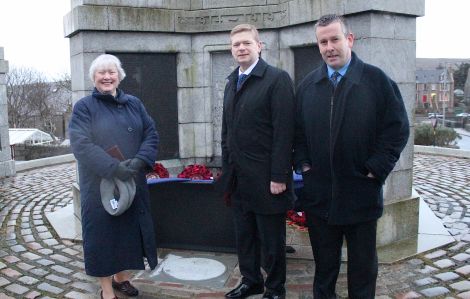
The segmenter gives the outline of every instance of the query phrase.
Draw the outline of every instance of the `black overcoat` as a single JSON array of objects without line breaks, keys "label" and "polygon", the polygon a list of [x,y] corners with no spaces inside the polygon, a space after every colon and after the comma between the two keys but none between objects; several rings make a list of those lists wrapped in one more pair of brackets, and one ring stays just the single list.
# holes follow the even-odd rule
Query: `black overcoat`
[{"label": "black overcoat", "polygon": [[[233,204],[241,206],[243,210],[261,214],[277,214],[282,213],[291,208],[293,196],[292,187],[292,147],[294,132],[294,89],[290,76],[284,71],[269,65],[261,58],[239,91],[236,90],[238,75],[238,67],[229,77],[225,88],[222,127],[222,153],[223,165],[222,176],[228,177],[235,172],[236,182],[236,190],[241,196],[235,197]],[[287,184],[287,190],[280,195],[272,195],[270,191],[270,181]],[[231,184],[227,183],[225,188],[230,188]]]},{"label": "black overcoat", "polygon": [[[324,64],[306,76],[297,89],[296,98],[297,110],[296,133],[294,151],[295,168],[300,169],[303,163],[311,164],[311,169],[303,174],[304,185],[301,206],[305,210],[327,220],[331,224],[345,225],[377,219],[383,214],[383,197],[382,186],[385,180],[394,167],[409,137],[409,122],[402,98],[396,83],[377,67],[364,63],[353,53],[348,70],[335,90],[329,80],[327,73],[327,66]],[[366,177],[370,171],[376,178]]]},{"label": "black overcoat", "polygon": [[74,105],[72,117],[69,126],[69,130],[72,150],[78,162],[85,269],[88,275],[99,277],[109,276],[127,269],[144,269],[143,257],[146,256],[151,268],[157,266],[156,246],[150,209],[149,195],[144,172],[140,173],[136,180],[136,194],[131,207],[120,216],[111,216],[105,211],[100,198],[100,183],[102,178],[112,178],[119,161],[104,152],[116,144],[126,159],[137,157],[145,161],[148,167],[154,166],[157,154],[158,137],[153,121],[146,111],[141,101],[137,98],[119,91],[116,99],[110,95],[102,95],[95,90],[92,95],[83,98]]}]

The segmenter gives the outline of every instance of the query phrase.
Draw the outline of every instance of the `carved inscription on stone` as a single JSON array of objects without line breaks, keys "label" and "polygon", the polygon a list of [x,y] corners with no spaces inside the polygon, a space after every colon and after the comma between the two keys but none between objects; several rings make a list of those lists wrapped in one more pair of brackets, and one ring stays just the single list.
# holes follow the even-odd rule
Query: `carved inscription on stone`
[{"label": "carved inscription on stone", "polygon": [[177,23],[184,25],[216,25],[227,24],[250,23],[259,23],[269,25],[269,23],[277,23],[287,18],[288,13],[286,9],[272,12],[241,13],[239,14],[221,14],[205,16],[177,16]]},{"label": "carved inscription on stone", "polygon": [[225,51],[221,52],[212,52],[211,57],[212,79],[211,84],[212,88],[211,92],[212,100],[212,111],[213,137],[213,150],[214,156],[221,156],[221,134],[222,124],[223,102],[223,97],[225,86],[227,81],[226,78],[232,72],[236,66],[236,64],[229,51]]}]

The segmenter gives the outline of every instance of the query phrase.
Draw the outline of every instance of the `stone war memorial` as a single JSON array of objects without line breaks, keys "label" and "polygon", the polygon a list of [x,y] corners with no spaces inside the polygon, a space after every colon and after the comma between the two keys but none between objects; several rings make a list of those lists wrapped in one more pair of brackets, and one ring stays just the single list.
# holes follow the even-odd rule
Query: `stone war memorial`
[{"label": "stone war memorial", "polygon": [[[197,163],[213,167],[221,167],[221,122],[223,94],[226,78],[236,65],[230,53],[229,31],[237,24],[250,23],[258,27],[263,45],[262,56],[268,63],[286,70],[297,85],[307,73],[322,63],[316,42],[313,26],[321,15],[333,13],[345,15],[355,36],[354,51],[366,62],[380,67],[398,84],[405,102],[411,127],[413,123],[415,93],[416,17],[424,15],[424,0],[371,1],[361,0],[248,0],[235,1],[221,0],[155,0],[139,1],[73,0],[71,10],[64,18],[65,34],[70,40],[71,76],[74,102],[89,94],[93,88],[87,72],[91,63],[99,54],[109,53],[119,57],[128,76],[119,87],[141,99],[156,122],[160,137],[159,160],[169,169]],[[377,247],[381,248],[379,257],[382,262],[391,262],[417,253],[420,200],[412,188],[413,136],[412,136],[384,187],[385,204],[384,215],[379,221]],[[196,217],[203,209],[194,202],[205,196],[198,195],[189,206],[173,204],[175,209],[186,210],[185,218],[178,220],[191,224],[191,217]],[[79,216],[78,187],[75,183],[74,190],[75,215]],[[218,222],[205,215],[205,226],[216,226]],[[194,192],[190,191],[183,195],[191,197]],[[196,227],[200,232],[207,228]],[[422,246],[421,251],[431,249]],[[192,249],[202,249],[197,245]]]}]

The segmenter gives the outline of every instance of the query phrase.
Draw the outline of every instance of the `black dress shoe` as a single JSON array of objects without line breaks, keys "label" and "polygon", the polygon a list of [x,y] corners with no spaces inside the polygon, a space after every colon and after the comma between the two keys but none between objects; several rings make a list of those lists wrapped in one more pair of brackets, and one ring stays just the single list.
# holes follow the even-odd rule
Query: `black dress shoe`
[{"label": "black dress shoe", "polygon": [[112,282],[112,287],[116,290],[124,294],[129,297],[133,297],[138,296],[139,293],[137,289],[128,281],[120,282],[116,282],[113,277]]},{"label": "black dress shoe", "polygon": [[270,291],[268,291],[264,293],[262,299],[285,299],[285,293],[277,293]]},{"label": "black dress shoe", "polygon": [[264,285],[251,285],[251,286],[244,283],[239,284],[236,288],[225,294],[226,299],[227,298],[245,298],[251,295],[263,293],[264,289]]}]

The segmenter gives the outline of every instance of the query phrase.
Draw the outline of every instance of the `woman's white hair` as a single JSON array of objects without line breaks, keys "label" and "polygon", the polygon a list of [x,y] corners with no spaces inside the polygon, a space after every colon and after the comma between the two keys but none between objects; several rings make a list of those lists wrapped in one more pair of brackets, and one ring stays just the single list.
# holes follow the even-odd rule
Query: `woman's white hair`
[{"label": "woman's white hair", "polygon": [[122,81],[125,77],[126,75],[124,69],[123,69],[120,61],[116,56],[109,54],[103,54],[99,56],[91,63],[91,65],[89,69],[89,76],[92,82],[94,81],[94,75],[97,70],[104,69],[114,66],[117,68],[118,72],[119,80]]}]

